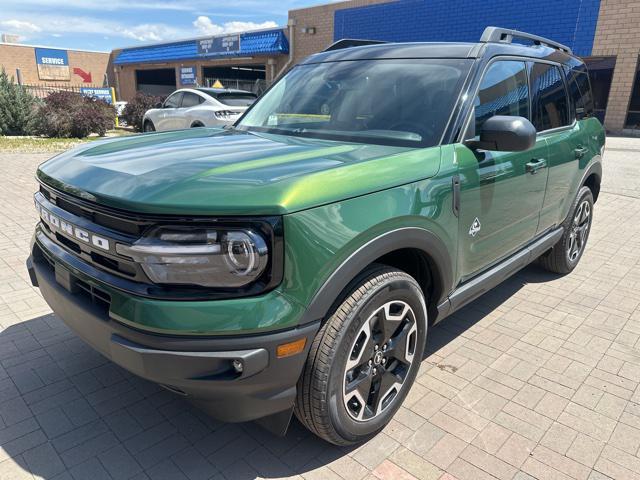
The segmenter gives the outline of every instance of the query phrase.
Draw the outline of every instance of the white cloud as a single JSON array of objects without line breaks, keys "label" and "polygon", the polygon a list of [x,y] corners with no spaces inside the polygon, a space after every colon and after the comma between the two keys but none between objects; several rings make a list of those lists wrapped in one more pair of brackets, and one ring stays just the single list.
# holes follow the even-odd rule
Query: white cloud
[{"label": "white cloud", "polygon": [[15,19],[0,21],[0,27],[5,30],[7,30],[11,33],[34,33],[39,32],[43,29],[37,25],[31,22],[27,21],[23,21]]},{"label": "white cloud", "polygon": [[215,23],[207,16],[200,16],[190,25],[177,26],[164,23],[156,23],[126,24],[126,22],[116,21],[88,16],[75,16],[56,14],[33,13],[27,16],[16,16],[8,20],[0,20],[0,31],[20,34],[24,39],[24,35],[41,38],[48,36],[57,38],[71,34],[82,34],[99,35],[103,37],[131,39],[138,42],[154,42],[169,41],[190,38],[199,35],[214,35],[260,29],[277,27],[277,23],[273,21],[266,21],[261,23],[237,20]]},{"label": "white cloud", "polygon": [[216,24],[207,16],[199,16],[193,23],[193,25],[201,35],[215,35],[261,29],[278,27],[277,23],[273,21],[267,21],[260,23],[240,21],[231,21],[220,24]]},{"label": "white cloud", "polygon": [[152,42],[175,39],[184,37],[186,32],[169,26],[164,24],[141,24],[130,27],[120,27],[116,29],[122,36],[144,42]]}]

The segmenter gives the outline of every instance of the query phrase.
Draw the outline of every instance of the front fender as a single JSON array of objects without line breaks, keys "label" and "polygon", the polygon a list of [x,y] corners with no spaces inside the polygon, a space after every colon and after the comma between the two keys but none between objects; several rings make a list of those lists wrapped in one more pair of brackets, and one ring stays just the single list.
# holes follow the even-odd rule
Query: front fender
[{"label": "front fender", "polygon": [[439,304],[452,289],[456,262],[458,221],[453,213],[450,171],[432,178],[314,208],[284,216],[285,234],[285,271],[281,291],[305,307],[307,311],[299,323],[306,323],[324,318],[340,294],[358,273],[385,254],[401,249],[414,248],[425,253],[438,281],[437,292],[431,292],[430,305]]},{"label": "front fender", "polygon": [[438,298],[435,304],[438,305],[449,290],[453,281],[452,260],[444,243],[439,237],[430,231],[419,227],[405,227],[390,231],[376,237],[364,244],[350,255],[330,276],[322,285],[312,298],[301,323],[306,324],[325,317],[334,303],[341,293],[358,274],[377,259],[395,250],[409,248],[420,250],[429,256],[437,283],[436,289]]}]

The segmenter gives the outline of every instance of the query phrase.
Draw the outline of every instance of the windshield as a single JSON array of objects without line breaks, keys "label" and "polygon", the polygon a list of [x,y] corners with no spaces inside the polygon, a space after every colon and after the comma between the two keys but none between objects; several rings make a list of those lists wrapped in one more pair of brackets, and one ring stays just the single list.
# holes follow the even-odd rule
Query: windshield
[{"label": "windshield", "polygon": [[236,126],[240,129],[326,139],[400,146],[425,147],[438,144],[471,62],[463,59],[384,59],[331,62],[296,66],[255,104]]}]

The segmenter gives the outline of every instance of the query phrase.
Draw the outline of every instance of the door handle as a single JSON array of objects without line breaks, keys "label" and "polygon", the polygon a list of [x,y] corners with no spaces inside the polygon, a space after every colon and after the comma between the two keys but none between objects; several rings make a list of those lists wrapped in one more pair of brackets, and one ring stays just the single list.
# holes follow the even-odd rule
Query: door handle
[{"label": "door handle", "polygon": [[579,147],[574,150],[576,159],[580,159],[584,157],[588,152],[588,149],[584,147]]},{"label": "door handle", "polygon": [[547,163],[546,159],[540,158],[538,159],[533,159],[529,162],[526,165],[526,170],[527,172],[532,174],[536,174],[538,170],[542,169],[547,167]]}]

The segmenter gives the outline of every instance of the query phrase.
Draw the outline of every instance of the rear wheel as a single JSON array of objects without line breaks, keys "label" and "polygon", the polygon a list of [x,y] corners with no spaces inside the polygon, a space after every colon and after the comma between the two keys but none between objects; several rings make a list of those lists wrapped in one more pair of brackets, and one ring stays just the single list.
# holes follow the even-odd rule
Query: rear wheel
[{"label": "rear wheel", "polygon": [[144,132],[155,132],[156,130],[154,125],[152,121],[148,120],[147,120],[144,122],[143,129]]},{"label": "rear wheel", "polygon": [[324,325],[315,338],[299,383],[295,412],[300,421],[321,438],[338,445],[347,445],[364,441],[382,430],[397,411],[414,381],[422,359],[426,339],[427,319],[425,301],[420,287],[412,277],[403,272],[379,266],[364,273],[353,290]]},{"label": "rear wheel", "polygon": [[540,257],[539,262],[546,269],[555,273],[565,274],[571,272],[577,265],[584,252],[590,231],[593,215],[593,195],[591,190],[585,186],[580,189],[572,207],[571,212],[563,224],[564,230],[563,236],[560,239],[549,251]]}]

